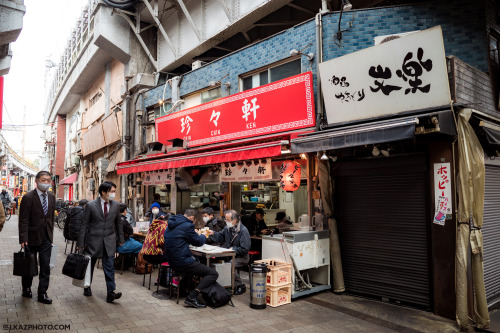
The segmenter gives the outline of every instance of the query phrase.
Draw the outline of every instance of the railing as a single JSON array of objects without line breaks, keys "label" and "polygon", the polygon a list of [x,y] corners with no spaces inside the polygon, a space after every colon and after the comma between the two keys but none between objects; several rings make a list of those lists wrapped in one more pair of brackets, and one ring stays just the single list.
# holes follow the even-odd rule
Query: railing
[{"label": "railing", "polygon": [[45,121],[49,119],[53,104],[64,85],[68,76],[75,65],[81,54],[86,48],[93,35],[94,25],[94,12],[100,0],[89,0],[89,4],[84,9],[80,18],[74,28],[65,50],[62,55],[58,66],[57,71],[49,91],[47,98],[46,110],[44,116]]}]

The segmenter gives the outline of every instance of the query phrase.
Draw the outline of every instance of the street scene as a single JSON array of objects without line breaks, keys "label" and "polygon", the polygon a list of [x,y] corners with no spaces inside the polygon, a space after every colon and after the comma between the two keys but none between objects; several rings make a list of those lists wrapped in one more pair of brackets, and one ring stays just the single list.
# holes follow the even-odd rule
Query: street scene
[{"label": "street scene", "polygon": [[3,331],[151,332],[500,332],[500,2],[489,0],[103,0],[0,0],[0,322]]}]

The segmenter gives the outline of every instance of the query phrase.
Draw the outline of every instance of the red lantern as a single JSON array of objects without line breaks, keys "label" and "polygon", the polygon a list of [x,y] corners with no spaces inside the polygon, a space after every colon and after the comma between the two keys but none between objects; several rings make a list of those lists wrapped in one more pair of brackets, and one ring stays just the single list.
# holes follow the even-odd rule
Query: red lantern
[{"label": "red lantern", "polygon": [[282,189],[288,192],[292,192],[298,189],[300,185],[301,177],[301,167],[299,163],[294,161],[285,161],[281,164],[280,173],[280,185]]}]

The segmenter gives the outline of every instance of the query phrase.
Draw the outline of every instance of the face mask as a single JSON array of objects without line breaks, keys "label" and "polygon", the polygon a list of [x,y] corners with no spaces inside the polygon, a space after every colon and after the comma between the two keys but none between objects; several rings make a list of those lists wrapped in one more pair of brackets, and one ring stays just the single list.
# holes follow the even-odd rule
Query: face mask
[{"label": "face mask", "polygon": [[153,214],[156,215],[159,213],[159,209],[157,208],[153,208],[152,211]]},{"label": "face mask", "polygon": [[37,185],[38,189],[39,189],[44,192],[48,190],[50,186],[50,184],[42,183],[37,182]]},{"label": "face mask", "polygon": [[109,201],[110,200],[114,200],[116,193],[109,193],[108,196]]},{"label": "face mask", "polygon": [[233,226],[232,222],[227,220],[226,219],[226,224],[227,228],[232,228]]},{"label": "face mask", "polygon": [[206,223],[208,223],[208,222],[210,219],[210,217],[206,216],[208,217],[203,217],[203,221]]}]

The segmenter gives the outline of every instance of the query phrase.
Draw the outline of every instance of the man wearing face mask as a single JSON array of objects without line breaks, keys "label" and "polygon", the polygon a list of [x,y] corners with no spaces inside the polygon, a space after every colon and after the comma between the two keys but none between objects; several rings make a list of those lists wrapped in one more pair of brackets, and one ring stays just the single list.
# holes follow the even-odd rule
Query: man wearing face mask
[{"label": "man wearing face mask", "polygon": [[213,269],[197,261],[189,249],[189,245],[198,246],[204,245],[206,241],[206,236],[197,234],[193,225],[196,219],[196,211],[193,209],[187,209],[183,215],[177,215],[171,216],[168,220],[168,225],[164,235],[165,243],[165,252],[166,258],[175,273],[180,274],[189,273],[201,277],[201,281],[193,292],[186,297],[184,304],[196,308],[205,308],[206,304],[201,304],[198,300],[199,293],[212,285],[218,279],[218,273]]},{"label": "man wearing face mask", "polygon": [[[248,266],[249,259],[249,252],[251,245],[250,235],[248,229],[241,223],[239,214],[234,210],[227,210],[225,214],[226,227],[221,231],[213,234],[210,239],[217,243],[221,244],[221,247],[232,249],[236,252],[235,265],[235,269]],[[239,275],[235,270],[235,284],[237,284],[233,295],[240,295],[246,292],[246,287],[243,283]]]},{"label": "man wearing face mask", "polygon": [[[31,253],[39,253],[39,262],[40,268],[39,272],[38,301],[45,304],[51,304],[52,300],[47,295],[47,290],[49,286],[50,274],[50,267],[49,265],[53,240],[53,228],[54,230],[53,218],[55,207],[55,198],[53,194],[48,192],[52,179],[51,174],[46,171],[40,171],[36,176],[37,187],[33,190],[27,193],[23,198],[19,214],[19,241],[22,247],[28,246]],[[23,297],[32,298],[31,288],[33,277],[22,277]]]},{"label": "man wearing face mask", "polygon": [[151,212],[152,212],[149,219],[150,221],[150,225],[153,221],[154,220],[164,218],[165,218],[165,214],[160,210],[160,204],[159,204],[156,202],[154,202],[151,206]]},{"label": "man wearing face mask", "polygon": [[[98,192],[100,196],[96,200],[88,202],[83,213],[81,228],[77,245],[79,249],[85,249],[85,253],[91,255],[91,282],[93,276],[94,268],[98,258],[102,258],[103,269],[107,288],[107,296],[106,300],[109,304],[122,296],[121,292],[115,292],[116,286],[114,276],[114,260],[117,244],[121,247],[124,243],[124,237],[120,211],[120,203],[113,200],[116,192],[116,184],[106,181],[99,186]],[[91,288],[89,287],[84,289],[84,296],[92,296]]]},{"label": "man wearing face mask", "polygon": [[216,217],[214,217],[214,211],[211,207],[207,207],[202,210],[202,217],[206,227],[207,227],[215,232],[219,232],[219,231],[223,230],[226,225],[225,221]]}]

